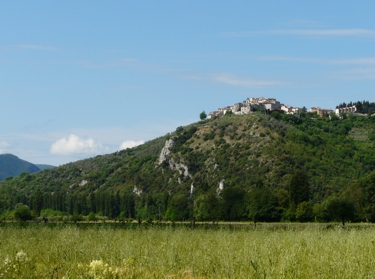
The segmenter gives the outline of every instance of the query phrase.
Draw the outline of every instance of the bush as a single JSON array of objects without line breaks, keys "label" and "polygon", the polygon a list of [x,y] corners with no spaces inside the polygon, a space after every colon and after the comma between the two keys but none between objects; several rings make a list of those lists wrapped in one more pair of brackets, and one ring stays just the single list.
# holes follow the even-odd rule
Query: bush
[{"label": "bush", "polygon": [[33,213],[29,208],[27,205],[20,204],[22,205],[17,205],[16,209],[15,210],[14,215],[15,219],[21,222],[25,222],[33,219]]}]

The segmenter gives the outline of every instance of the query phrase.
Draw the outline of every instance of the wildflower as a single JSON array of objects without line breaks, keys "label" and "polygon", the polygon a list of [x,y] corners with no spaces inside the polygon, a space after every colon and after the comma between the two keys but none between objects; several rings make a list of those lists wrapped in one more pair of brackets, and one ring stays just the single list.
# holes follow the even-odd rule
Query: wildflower
[{"label": "wildflower", "polygon": [[18,262],[26,262],[28,261],[27,254],[23,251],[22,250],[16,254],[16,257],[15,257]]},{"label": "wildflower", "polygon": [[89,267],[90,265],[90,269],[95,271],[96,270],[102,270],[104,265],[103,261],[101,260],[93,260],[92,262],[91,260]]},{"label": "wildflower", "polygon": [[4,261],[4,266],[5,266],[11,263],[11,261],[7,255]]}]

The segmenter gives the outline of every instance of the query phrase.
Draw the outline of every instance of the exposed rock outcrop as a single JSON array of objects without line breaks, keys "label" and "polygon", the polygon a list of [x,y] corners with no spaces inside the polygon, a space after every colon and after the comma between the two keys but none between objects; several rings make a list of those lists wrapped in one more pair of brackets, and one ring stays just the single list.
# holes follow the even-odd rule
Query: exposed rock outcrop
[{"label": "exposed rock outcrop", "polygon": [[188,171],[188,167],[184,164],[180,162],[177,162],[171,158],[170,159],[171,149],[172,149],[174,145],[174,140],[172,139],[168,139],[170,140],[166,140],[165,144],[159,156],[159,165],[166,161],[168,161],[169,165],[172,170],[177,170],[186,177],[188,177],[192,178]]},{"label": "exposed rock outcrop", "polygon": [[174,145],[174,143],[173,139],[168,139],[170,140],[166,140],[164,147],[163,147],[159,156],[159,165],[163,163],[164,161],[169,159],[169,154],[171,153],[171,149]]}]

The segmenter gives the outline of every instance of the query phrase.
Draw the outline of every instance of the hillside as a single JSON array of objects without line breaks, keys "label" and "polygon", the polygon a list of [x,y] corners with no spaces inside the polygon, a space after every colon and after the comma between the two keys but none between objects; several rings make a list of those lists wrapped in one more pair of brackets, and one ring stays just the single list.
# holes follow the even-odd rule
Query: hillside
[{"label": "hillside", "polygon": [[[365,208],[364,181],[372,177],[375,166],[375,117],[352,116],[341,120],[337,117],[318,118],[316,114],[306,113],[298,117],[275,112],[270,115],[260,113],[238,116],[229,114],[223,117],[204,121],[177,128],[175,132],[148,142],[135,148],[71,163],[34,174],[24,174],[19,177],[0,183],[0,208],[3,212],[14,208],[15,204],[21,202],[38,211],[45,208],[86,215],[90,212],[96,212],[113,218],[118,216],[147,219],[163,219],[180,220],[194,217],[200,220],[246,220],[253,219],[269,221],[290,220],[329,220],[335,217],[329,214],[328,204],[335,199],[349,199],[355,210],[357,220],[372,220],[375,216],[375,210]],[[218,190],[220,183],[224,186],[224,190]]]},{"label": "hillside", "polygon": [[17,156],[10,154],[0,154],[0,181],[6,179],[4,178],[18,176],[22,173],[24,172],[33,173],[40,171],[40,169],[35,165],[31,163],[18,158]]},{"label": "hillside", "polygon": [[51,165],[45,164],[35,164],[40,170],[51,169],[49,168],[53,168],[56,167]]}]

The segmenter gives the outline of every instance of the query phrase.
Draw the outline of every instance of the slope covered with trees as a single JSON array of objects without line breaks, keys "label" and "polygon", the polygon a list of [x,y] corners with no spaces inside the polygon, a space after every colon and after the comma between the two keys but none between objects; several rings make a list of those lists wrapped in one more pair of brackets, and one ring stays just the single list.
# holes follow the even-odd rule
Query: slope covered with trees
[{"label": "slope covered with trees", "polygon": [[[304,113],[299,117],[274,112],[270,115],[258,113],[243,116],[229,115],[215,119],[201,121],[185,127],[178,127],[175,132],[146,143],[135,148],[67,164],[57,168],[45,170],[36,174],[24,174],[17,178],[10,179],[0,184],[0,209],[3,213],[12,210],[20,203],[27,205],[38,214],[47,208],[73,214],[87,215],[91,212],[114,218],[126,218],[182,220],[194,219],[201,220],[243,220],[264,221],[296,220],[300,221],[359,220],[375,221],[375,210],[372,193],[375,189],[375,117],[350,116],[344,120],[334,116],[319,118],[316,114]],[[225,188],[219,190],[220,182]],[[166,140],[169,148],[164,148]]]}]

